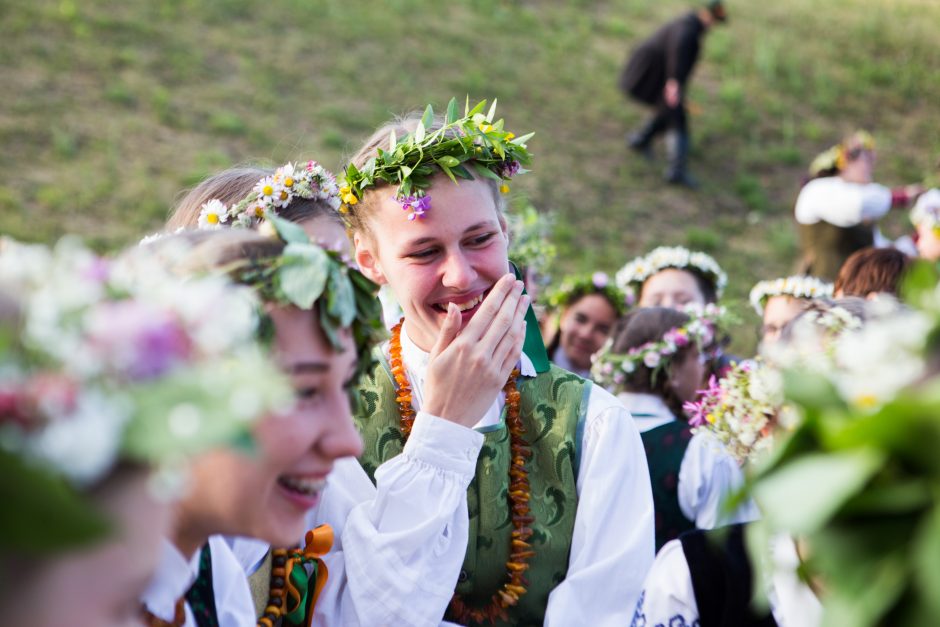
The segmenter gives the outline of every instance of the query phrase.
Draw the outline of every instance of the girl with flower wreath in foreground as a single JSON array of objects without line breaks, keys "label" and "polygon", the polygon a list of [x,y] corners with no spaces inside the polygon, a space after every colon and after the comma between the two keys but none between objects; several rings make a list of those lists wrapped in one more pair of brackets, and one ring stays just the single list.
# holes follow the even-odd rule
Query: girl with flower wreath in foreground
[{"label": "girl with flower wreath in foreground", "polygon": [[[256,446],[247,450],[219,449],[194,460],[189,489],[177,508],[174,531],[167,542],[158,574],[142,598],[150,625],[238,625],[307,624],[327,574],[319,558],[331,546],[330,530],[320,529],[309,532],[302,549],[285,549],[273,558],[280,562],[271,573],[268,603],[260,620],[255,610],[244,571],[223,535],[256,537],[277,547],[293,547],[305,535],[308,511],[317,505],[335,459],[357,454],[361,444],[350,418],[347,390],[358,370],[358,354],[367,352],[377,324],[370,283],[342,263],[336,255],[310,243],[301,229],[286,222],[281,228],[292,239],[287,242],[248,232],[199,232],[169,238],[128,254],[158,254],[182,274],[226,274],[249,287],[264,311],[262,334],[271,343],[272,355],[293,386],[295,398],[276,412],[264,413],[253,430]],[[251,412],[250,394],[263,390],[263,381],[249,383],[230,403]]]},{"label": "girl with flower wreath in foreground", "polygon": [[742,485],[743,477],[737,463],[714,437],[707,433],[693,434],[683,412],[683,404],[694,399],[705,378],[707,353],[717,333],[717,310],[713,307],[702,314],[682,312],[660,307],[634,310],[620,322],[611,341],[596,357],[593,370],[596,381],[616,394],[630,411],[640,431],[645,448],[653,491],[657,550],[684,531],[695,528],[709,529],[732,522],[756,518],[756,511],[748,503],[730,514],[724,511],[724,500]]},{"label": "girl with flower wreath in foreground", "polygon": [[[170,530],[173,487],[190,458],[210,449],[243,440],[256,412],[277,408],[288,395],[279,372],[255,343],[254,326],[258,322],[242,290],[221,278],[196,278],[184,284],[152,263],[127,263],[98,257],[71,239],[63,239],[54,249],[0,240],[0,394],[0,460],[4,506],[0,516],[0,542],[4,545],[0,568],[0,610],[11,623],[51,627],[108,627],[138,624],[139,597],[158,564],[160,536]],[[231,398],[239,397],[256,409],[251,412],[232,411]],[[250,394],[243,388],[248,381],[265,387],[265,391]]]},{"label": "girl with flower wreath in foreground", "polygon": [[[509,180],[529,162],[525,136],[516,138],[482,103],[460,115],[453,100],[442,120],[432,112],[382,126],[349,163],[342,187],[345,215],[353,234],[357,260],[364,273],[377,282],[390,285],[405,314],[379,355],[380,362],[359,390],[361,409],[356,418],[365,442],[362,466],[379,481],[384,478],[379,465],[403,456],[420,432],[448,428],[464,455],[476,468],[468,494],[470,531],[467,544],[446,548],[464,560],[462,570],[442,571],[433,582],[402,573],[402,586],[450,590],[453,596],[445,619],[463,624],[613,625],[626,623],[637,596],[638,584],[652,558],[652,505],[644,456],[636,429],[624,407],[603,389],[549,364],[521,283],[510,274],[502,193],[508,191]],[[400,542],[415,542],[414,534],[403,531]]]},{"label": "girl with flower wreath in foreground", "polygon": [[585,378],[591,378],[591,357],[601,349],[611,333],[616,322],[626,311],[625,297],[621,291],[609,282],[607,275],[601,271],[587,277],[571,277],[564,279],[559,287],[548,298],[549,306],[555,310],[558,319],[553,338],[547,344],[548,357],[560,368],[571,371]]}]

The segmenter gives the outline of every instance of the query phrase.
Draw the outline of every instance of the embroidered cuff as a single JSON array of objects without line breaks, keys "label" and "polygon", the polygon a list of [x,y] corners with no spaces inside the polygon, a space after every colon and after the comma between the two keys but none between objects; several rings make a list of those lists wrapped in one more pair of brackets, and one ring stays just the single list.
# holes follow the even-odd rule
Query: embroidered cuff
[{"label": "embroidered cuff", "polygon": [[445,470],[456,472],[472,476],[475,472],[476,462],[485,437],[474,430],[443,419],[423,411],[418,411],[415,419],[410,436],[404,447],[404,454]]}]

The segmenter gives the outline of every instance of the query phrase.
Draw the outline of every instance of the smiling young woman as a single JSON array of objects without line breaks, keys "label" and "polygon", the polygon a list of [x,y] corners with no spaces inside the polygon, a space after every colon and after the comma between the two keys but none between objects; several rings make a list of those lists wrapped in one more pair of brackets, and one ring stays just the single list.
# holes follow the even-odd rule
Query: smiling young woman
[{"label": "smiling young woman", "polygon": [[465,624],[543,624],[595,624],[619,617],[626,623],[637,597],[642,578],[652,559],[652,508],[648,475],[639,436],[623,406],[612,396],[579,377],[549,365],[542,345],[525,339],[538,332],[521,285],[510,273],[503,199],[510,178],[529,162],[524,137],[517,138],[480,105],[459,118],[453,100],[444,118],[435,118],[429,107],[424,116],[395,121],[379,129],[352,160],[342,181],[343,211],[353,235],[358,264],[373,281],[390,286],[405,315],[371,377],[360,386],[363,410],[356,417],[366,445],[360,462],[370,475],[383,480],[376,467],[405,454],[416,432],[449,424],[476,439],[476,448],[467,450],[477,469],[467,497],[470,512],[468,542],[448,547],[447,556],[458,555],[456,568],[439,570],[435,584],[454,591],[453,600],[440,606],[440,617]]}]

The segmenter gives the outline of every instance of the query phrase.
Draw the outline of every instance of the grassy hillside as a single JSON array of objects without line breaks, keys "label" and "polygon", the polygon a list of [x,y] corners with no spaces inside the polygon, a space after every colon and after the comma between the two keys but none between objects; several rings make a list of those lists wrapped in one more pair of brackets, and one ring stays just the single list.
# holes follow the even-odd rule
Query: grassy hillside
[{"label": "grassy hillside", "polygon": [[[693,85],[694,171],[705,185],[697,194],[661,186],[659,169],[633,157],[624,147],[624,134],[646,114],[625,102],[616,88],[617,74],[629,48],[688,4],[675,0],[625,0],[552,2],[479,0],[474,2],[309,0],[162,0],[158,2],[80,2],[76,0],[6,0],[0,7],[0,77],[5,90],[0,102],[0,231],[25,239],[49,241],[66,232],[80,232],[102,248],[121,245],[159,227],[178,192],[214,171],[237,163],[314,157],[334,169],[380,121],[430,101],[442,107],[452,95],[500,99],[500,110],[516,133],[534,131],[535,172],[518,182],[538,208],[558,213],[559,269],[613,269],[657,243],[685,244],[712,251],[731,275],[730,296],[742,296],[754,281],[789,270],[797,243],[789,215],[802,171],[814,154],[857,126],[872,128],[879,142],[878,178],[891,185],[924,179],[940,154],[940,38],[940,3],[929,0],[782,0],[772,3],[730,2],[731,23],[709,34]],[[905,224],[899,214],[889,226],[898,232]]]}]

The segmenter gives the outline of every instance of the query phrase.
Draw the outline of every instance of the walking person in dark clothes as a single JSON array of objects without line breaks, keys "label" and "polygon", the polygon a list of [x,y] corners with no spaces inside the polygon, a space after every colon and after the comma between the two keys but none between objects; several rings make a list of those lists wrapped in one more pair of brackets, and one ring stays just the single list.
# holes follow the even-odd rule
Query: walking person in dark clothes
[{"label": "walking person in dark clothes", "polygon": [[727,19],[722,0],[710,0],[705,6],[682,16],[664,25],[651,37],[639,45],[631,54],[622,74],[620,85],[627,96],[654,109],[652,117],[639,129],[628,136],[628,146],[647,157],[651,157],[651,143],[658,134],[667,133],[668,166],[664,179],[670,183],[695,188],[697,184],[687,171],[687,165],[690,143],[685,97],[687,84],[699,55],[701,41],[710,26]]}]

